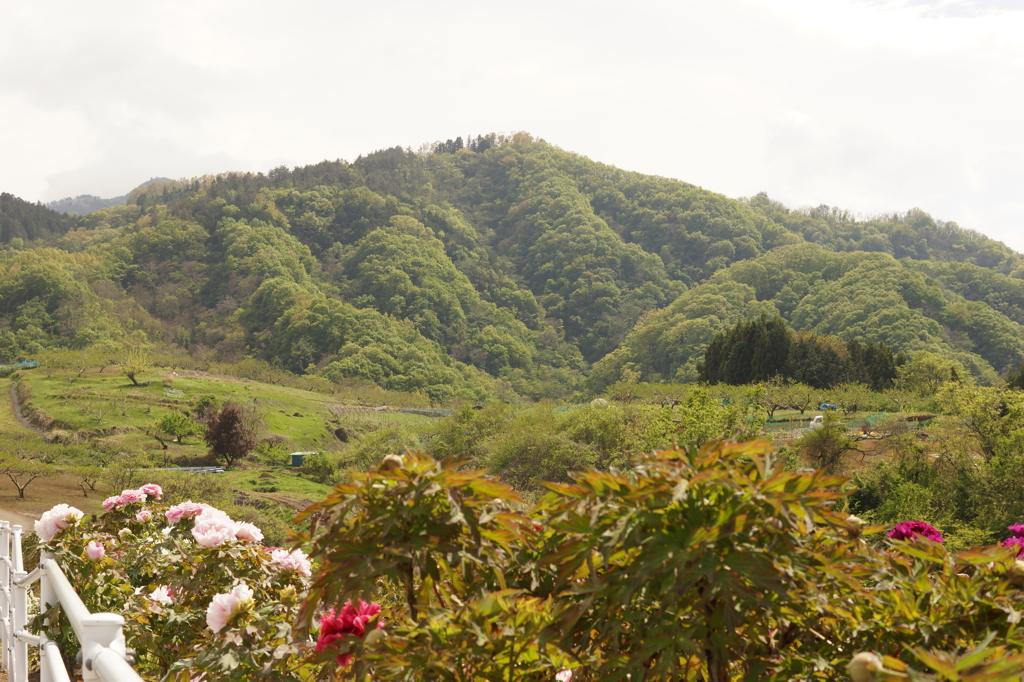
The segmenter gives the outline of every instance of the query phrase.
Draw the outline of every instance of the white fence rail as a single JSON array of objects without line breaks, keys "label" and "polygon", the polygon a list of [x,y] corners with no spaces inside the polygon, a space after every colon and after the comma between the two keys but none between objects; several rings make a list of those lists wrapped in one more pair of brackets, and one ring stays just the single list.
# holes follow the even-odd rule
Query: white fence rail
[{"label": "white fence rail", "polygon": [[40,611],[44,613],[51,605],[60,604],[81,644],[82,682],[142,682],[128,661],[122,629],[124,617],[110,613],[90,613],[52,556],[42,553],[39,566],[29,573],[24,570],[22,555],[22,527],[0,520],[0,643],[2,650],[0,664],[11,682],[28,682],[29,644],[39,649],[40,682],[71,682],[57,645],[45,633],[35,634],[27,632],[29,588],[38,580],[40,584]]}]

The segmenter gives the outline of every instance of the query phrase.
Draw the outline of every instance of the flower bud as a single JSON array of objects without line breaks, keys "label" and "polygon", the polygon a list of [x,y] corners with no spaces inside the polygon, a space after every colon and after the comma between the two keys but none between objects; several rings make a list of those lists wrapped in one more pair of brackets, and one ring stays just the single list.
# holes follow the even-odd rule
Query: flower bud
[{"label": "flower bud", "polygon": [[867,522],[860,518],[854,515],[849,515],[846,520],[848,524],[852,527],[848,532],[852,538],[857,538],[861,535],[863,528],[867,526]]},{"label": "flower bud", "polygon": [[1024,587],[1024,560],[1017,559],[1013,564],[1008,571],[1008,576],[1012,584],[1018,587]]},{"label": "flower bud", "polygon": [[403,468],[404,464],[404,461],[402,457],[391,453],[383,458],[379,466],[379,471],[391,471],[395,469]]},{"label": "flower bud", "polygon": [[883,666],[882,662],[879,656],[872,652],[860,652],[853,657],[848,665],[848,671],[853,682],[872,682],[877,679],[877,673]]},{"label": "flower bud", "polygon": [[297,594],[296,590],[293,586],[289,585],[282,588],[279,592],[279,601],[286,606],[290,606],[297,603]]}]

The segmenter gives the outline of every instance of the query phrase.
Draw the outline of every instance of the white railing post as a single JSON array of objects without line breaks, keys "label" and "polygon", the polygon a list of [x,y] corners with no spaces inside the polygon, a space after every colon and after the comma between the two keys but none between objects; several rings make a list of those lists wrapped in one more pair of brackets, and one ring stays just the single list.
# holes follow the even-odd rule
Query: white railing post
[{"label": "white railing post", "polygon": [[[12,636],[13,642],[12,658],[13,668],[13,682],[28,682],[28,644]],[[12,634],[24,630],[27,623],[27,585],[14,588],[13,597],[13,610],[11,626]],[[16,583],[27,575],[23,565],[22,546],[22,525],[12,525],[12,534],[11,558],[13,567],[12,576],[12,581]]]},{"label": "white railing post", "polygon": [[[27,593],[30,586],[23,584],[16,584],[28,574],[22,570],[15,570],[13,577],[15,584],[13,593],[14,610],[12,628],[15,633],[25,630],[27,622]],[[13,655],[13,669],[10,682],[28,682],[28,644],[20,639],[15,639]]]},{"label": "white railing post", "polygon": [[0,654],[0,668],[6,672],[10,670],[10,662],[12,643],[11,611],[10,588],[11,582],[10,563],[10,521],[0,520],[0,634],[2,650]]},{"label": "white railing post", "polygon": [[[58,601],[49,576],[45,570],[40,574],[40,613],[45,613]],[[53,682],[50,667],[46,664],[45,657],[49,655],[53,655],[54,651],[47,651],[47,647],[41,647],[40,652],[40,682]],[[52,553],[44,551],[40,552],[40,567],[53,558]],[[48,618],[44,620],[43,632],[48,638],[50,635],[49,628],[50,622]]]},{"label": "white railing post", "polygon": [[14,571],[24,571],[22,552],[22,526],[18,525],[12,526],[13,535],[12,558]]},{"label": "white railing post", "polygon": [[82,646],[82,674],[83,682],[93,682],[101,679],[99,670],[106,667],[107,659],[112,656],[120,657],[119,665],[125,665],[126,651],[125,640],[122,629],[124,618],[119,615],[108,613],[90,615],[82,619],[83,638],[81,642]]}]

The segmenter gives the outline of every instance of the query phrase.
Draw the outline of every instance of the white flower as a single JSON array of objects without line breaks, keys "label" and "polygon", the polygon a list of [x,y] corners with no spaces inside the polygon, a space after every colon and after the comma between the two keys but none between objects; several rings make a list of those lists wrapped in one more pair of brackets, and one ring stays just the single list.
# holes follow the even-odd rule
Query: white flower
[{"label": "white flower", "polygon": [[49,543],[57,533],[80,520],[85,513],[66,504],[59,504],[43,514],[39,520],[34,523],[34,530],[42,542]]},{"label": "white flower", "polygon": [[161,585],[148,595],[150,600],[154,601],[166,606],[172,604],[174,600],[171,595],[171,591],[167,585]]}]

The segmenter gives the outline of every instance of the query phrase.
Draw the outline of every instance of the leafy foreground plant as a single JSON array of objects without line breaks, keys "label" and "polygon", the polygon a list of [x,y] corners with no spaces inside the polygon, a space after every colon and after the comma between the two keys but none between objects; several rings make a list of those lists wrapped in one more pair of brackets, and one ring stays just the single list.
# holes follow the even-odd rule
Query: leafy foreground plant
[{"label": "leafy foreground plant", "polygon": [[[980,548],[952,554],[922,530],[868,544],[863,537],[884,530],[830,509],[845,478],[781,471],[767,442],[719,443],[642,455],[631,471],[583,472],[570,484],[552,484],[541,502],[529,509],[509,486],[451,460],[437,461],[420,453],[388,457],[373,471],[358,474],[299,517],[317,515],[319,531],[310,540],[316,572],[302,552],[262,548],[260,530],[203,504],[158,505],[159,487],[145,486],[106,500],[107,513],[91,524],[65,504],[44,515],[36,529],[45,550],[54,553],[91,610],[125,614],[128,645],[138,651],[140,672],[149,679],[287,680],[338,679],[481,681],[631,681],[822,680],[933,680],[1018,680],[1024,672],[1024,641],[1019,628],[1024,561],[1015,559],[1017,546]],[[46,614],[63,652],[75,652],[74,636],[57,607]]]},{"label": "leafy foreground plant", "polygon": [[1024,562],[1014,563],[1015,548],[988,547],[951,555],[941,544],[919,537],[868,544],[863,537],[884,530],[830,509],[844,478],[779,470],[767,442],[720,443],[641,456],[633,470],[577,473],[574,483],[555,486],[533,509],[527,509],[511,488],[480,473],[460,470],[460,460],[436,461],[420,453],[387,457],[377,470],[358,475],[299,517],[319,516],[321,531],[310,540],[320,570],[299,613],[298,632],[309,631],[323,606],[341,609],[358,598],[381,604],[385,625],[336,636],[314,658],[346,680],[549,680],[572,673],[572,680],[833,680],[850,674],[856,679],[1019,680],[1023,672],[1018,583],[1024,584]]}]

